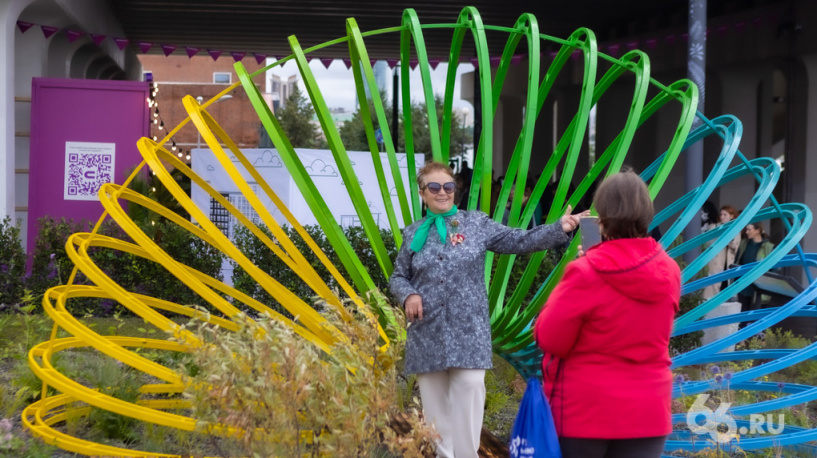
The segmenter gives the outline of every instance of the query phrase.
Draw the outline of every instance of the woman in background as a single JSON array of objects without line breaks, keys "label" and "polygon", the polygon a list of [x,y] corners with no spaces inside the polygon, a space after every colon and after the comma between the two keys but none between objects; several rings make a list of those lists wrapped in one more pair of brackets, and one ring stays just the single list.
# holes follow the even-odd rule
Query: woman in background
[{"label": "woman in background", "polygon": [[[775,247],[768,239],[761,224],[759,223],[750,223],[744,228],[745,239],[741,240],[736,256],[737,264],[743,265],[762,260],[770,254]],[[742,305],[740,310],[743,312],[757,309],[759,305],[754,300],[756,289],[754,285],[750,285],[738,293],[738,298]]]},{"label": "woman in background", "polygon": [[[741,239],[740,234],[738,234],[719,252],[707,264],[709,276],[725,271],[731,265],[735,263],[735,258]],[[738,211],[733,207],[729,205],[724,205],[720,211],[720,225],[727,223],[738,217]],[[703,298],[708,299],[714,296],[727,286],[729,282],[723,282],[707,286],[703,292]]]},{"label": "woman in background", "polygon": [[670,410],[672,383],[668,345],[674,316],[680,308],[680,268],[647,232],[655,211],[646,186],[638,175],[629,172],[610,175],[599,187],[594,198],[603,241],[569,264],[563,277],[549,298],[535,325],[534,337],[544,353],[543,368],[545,394],[549,399],[564,458],[655,458],[660,457],[667,436],[672,430]]}]

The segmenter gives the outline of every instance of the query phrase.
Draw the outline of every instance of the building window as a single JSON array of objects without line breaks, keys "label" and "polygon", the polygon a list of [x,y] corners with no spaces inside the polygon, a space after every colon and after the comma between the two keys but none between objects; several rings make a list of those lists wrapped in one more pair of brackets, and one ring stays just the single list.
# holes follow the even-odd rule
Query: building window
[{"label": "building window", "polygon": [[221,72],[214,72],[213,75],[213,83],[218,84],[230,84],[231,82],[231,73]]}]

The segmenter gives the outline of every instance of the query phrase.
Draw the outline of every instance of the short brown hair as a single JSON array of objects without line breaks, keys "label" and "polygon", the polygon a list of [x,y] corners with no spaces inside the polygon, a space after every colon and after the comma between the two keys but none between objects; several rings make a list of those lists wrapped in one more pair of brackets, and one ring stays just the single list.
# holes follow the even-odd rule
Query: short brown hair
[{"label": "short brown hair", "polygon": [[424,179],[425,175],[435,172],[440,171],[448,174],[453,180],[455,177],[453,170],[448,166],[442,163],[434,161],[428,161],[417,173],[417,183],[419,188],[421,189],[425,186]]},{"label": "short brown hair", "polygon": [[648,227],[654,216],[654,208],[646,184],[637,174],[630,172],[613,174],[602,182],[594,196],[594,204],[599,216],[599,222],[602,227],[602,234],[605,239],[635,238],[646,237],[648,233]]}]

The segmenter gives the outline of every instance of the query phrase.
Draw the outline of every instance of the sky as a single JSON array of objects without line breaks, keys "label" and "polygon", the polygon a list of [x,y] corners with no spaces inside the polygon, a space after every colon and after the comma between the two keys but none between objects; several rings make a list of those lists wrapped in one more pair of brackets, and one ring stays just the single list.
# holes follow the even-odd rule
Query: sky
[{"label": "sky", "polygon": [[[312,60],[309,65],[329,108],[342,107],[352,113],[355,109],[356,96],[353,73],[351,69],[347,69],[343,61],[339,59],[334,60],[327,70],[318,58]],[[458,109],[468,109],[472,116],[468,116],[472,123],[473,115],[473,108],[470,103],[460,98],[460,76],[464,73],[471,72],[474,68],[471,63],[459,63],[454,91],[454,99],[453,108]],[[431,73],[431,82],[434,93],[443,96],[445,80],[448,69],[448,64],[442,61]],[[295,62],[289,61],[282,67],[275,67],[267,73],[267,82],[269,86],[270,74],[278,75],[284,82],[290,76],[299,73]],[[412,100],[419,103],[423,98],[421,79],[419,69],[415,68],[410,74]],[[392,99],[392,81],[391,76],[398,67],[393,70],[389,69],[389,76],[387,84],[387,93],[390,100]],[[299,87],[306,94],[302,79],[299,79]],[[275,59],[268,59],[268,63],[274,63]]]}]

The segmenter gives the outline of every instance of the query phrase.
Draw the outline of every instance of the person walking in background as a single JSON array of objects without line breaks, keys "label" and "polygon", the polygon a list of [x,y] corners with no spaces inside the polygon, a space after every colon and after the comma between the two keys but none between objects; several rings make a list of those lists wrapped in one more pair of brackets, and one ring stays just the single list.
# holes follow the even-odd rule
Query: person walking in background
[{"label": "person walking in background", "polygon": [[590,248],[567,266],[563,277],[550,296],[534,327],[534,339],[544,352],[543,369],[545,394],[549,399],[563,458],[656,458],[660,456],[667,436],[672,430],[670,409],[672,384],[668,346],[674,317],[679,310],[680,294],[680,268],[647,232],[655,211],[646,186],[635,172],[613,174],[602,182],[593,198],[603,241]]},{"label": "person walking in background", "polygon": [[[737,264],[744,265],[761,260],[768,256],[774,248],[774,245],[769,241],[763,228],[760,223],[750,223],[744,228],[745,239],[741,240],[736,255]],[[738,299],[741,304],[741,312],[758,309],[759,304],[755,303],[754,297],[756,292],[754,285],[749,285],[738,293]]]},{"label": "person walking in background", "polygon": [[[724,249],[719,252],[707,264],[709,276],[725,271],[731,265],[735,263],[735,258],[741,240],[740,233],[730,241]],[[738,215],[738,211],[733,207],[729,205],[721,206],[719,218],[719,226],[735,219]],[[703,298],[708,299],[714,296],[727,286],[729,282],[725,281],[720,283],[710,285],[705,288],[703,292]]]},{"label": "person walking in background", "polygon": [[710,201],[705,201],[702,207],[700,216],[702,221],[701,233],[706,232],[718,226],[718,214],[717,207]]},{"label": "person walking in background", "polygon": [[485,272],[486,251],[521,254],[545,250],[566,242],[569,233],[577,227],[581,215],[567,214],[554,224],[538,226],[532,230],[512,229],[497,223],[480,211],[461,211],[453,204],[455,185],[453,172],[444,164],[429,162],[418,172],[417,181],[422,199],[428,207],[427,217],[404,228],[404,238],[396,259],[389,286],[398,303],[404,307],[409,322],[405,352],[405,372],[416,375],[426,420],[435,425],[440,437],[437,447],[438,457],[476,458],[479,445],[485,401],[484,371],[492,367],[492,346]]}]

